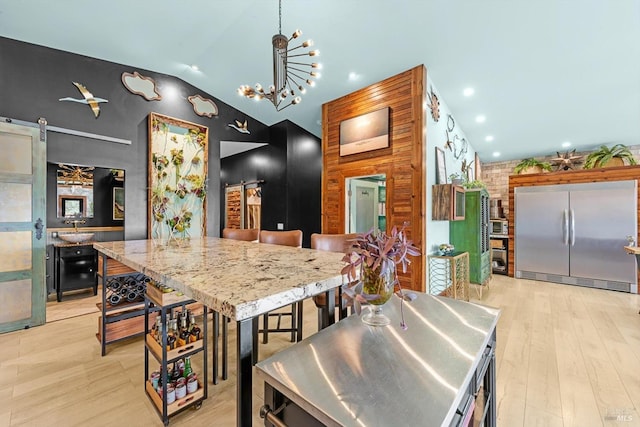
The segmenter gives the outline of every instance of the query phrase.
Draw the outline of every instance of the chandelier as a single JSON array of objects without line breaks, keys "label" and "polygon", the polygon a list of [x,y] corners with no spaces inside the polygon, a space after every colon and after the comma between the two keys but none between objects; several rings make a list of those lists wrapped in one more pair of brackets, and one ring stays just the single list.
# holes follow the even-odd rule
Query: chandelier
[{"label": "chandelier", "polygon": [[85,167],[72,165],[68,165],[60,163],[57,175],[57,182],[59,185],[78,186],[93,186],[93,173],[94,167]]},{"label": "chandelier", "polygon": [[313,45],[313,40],[308,40],[295,47],[290,48],[289,43],[300,36],[303,32],[296,30],[289,39],[281,33],[281,0],[279,0],[279,33],[272,37],[274,82],[266,91],[258,82],[254,87],[243,85],[238,88],[238,93],[248,98],[257,100],[266,99],[272,102],[278,112],[289,106],[300,103],[302,98],[298,95],[306,93],[305,84],[312,87],[316,84],[313,78],[319,78],[321,74],[314,70],[322,68],[319,63],[311,63],[295,62],[290,59],[305,56],[319,56],[319,50],[302,51]]}]

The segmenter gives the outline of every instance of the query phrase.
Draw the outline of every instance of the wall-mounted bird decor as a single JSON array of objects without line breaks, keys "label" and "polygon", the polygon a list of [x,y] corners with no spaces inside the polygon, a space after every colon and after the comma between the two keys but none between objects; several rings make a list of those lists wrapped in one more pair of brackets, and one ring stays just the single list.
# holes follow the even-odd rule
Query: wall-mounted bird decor
[{"label": "wall-mounted bird decor", "polygon": [[451,151],[453,151],[453,142],[450,137],[449,135],[449,131],[445,130],[447,139],[445,143],[444,147],[450,150]]},{"label": "wall-mounted bird decor", "polygon": [[434,92],[432,87],[431,86],[431,91],[426,93],[429,98],[430,104],[428,105],[431,111],[431,114],[435,122],[439,122],[440,115],[439,106],[440,106],[438,97],[437,96]]},{"label": "wall-mounted bird decor", "polygon": [[107,103],[108,100],[101,98],[94,97],[92,93],[88,91],[86,87],[81,84],[76,82],[72,82],[78,89],[81,93],[85,99],[78,99],[69,97],[61,98],[60,97],[59,101],[71,101],[86,104],[90,106],[96,118],[98,118],[100,111],[99,103]]},{"label": "wall-mounted bird decor", "polygon": [[229,127],[231,127],[241,133],[248,134],[250,134],[250,131],[248,129],[248,124],[246,118],[245,120],[242,124],[239,120],[235,120],[235,124],[228,124]]}]

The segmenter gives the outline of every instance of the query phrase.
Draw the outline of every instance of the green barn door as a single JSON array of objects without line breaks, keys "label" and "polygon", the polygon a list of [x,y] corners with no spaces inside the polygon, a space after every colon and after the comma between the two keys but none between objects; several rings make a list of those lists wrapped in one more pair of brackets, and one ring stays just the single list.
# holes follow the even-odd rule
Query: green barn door
[{"label": "green barn door", "polygon": [[45,203],[46,187],[46,151],[45,122],[42,118],[39,125],[21,122],[17,123],[0,117],[0,332],[6,332],[33,326],[44,324],[46,307],[45,269],[46,221]]}]

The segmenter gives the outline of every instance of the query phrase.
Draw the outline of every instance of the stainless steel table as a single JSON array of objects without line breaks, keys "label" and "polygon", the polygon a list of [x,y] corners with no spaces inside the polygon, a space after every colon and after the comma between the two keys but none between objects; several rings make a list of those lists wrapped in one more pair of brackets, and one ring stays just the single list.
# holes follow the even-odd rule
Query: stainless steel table
[{"label": "stainless steel table", "polygon": [[353,315],[325,329],[257,364],[257,375],[265,381],[265,413],[271,411],[287,425],[370,426],[434,426],[465,425],[473,415],[484,416],[486,426],[495,426],[496,415],[495,394],[495,330],[500,310],[456,300],[418,293],[415,300],[404,304],[405,319],[409,328],[405,331],[400,328],[400,298],[394,297],[382,309],[393,320],[390,326],[374,327],[364,324],[359,317]]},{"label": "stainless steel table", "polygon": [[94,243],[94,249],[159,282],[180,291],[211,309],[237,322],[237,426],[250,426],[252,422],[252,370],[257,349],[257,323],[260,315],[326,291],[328,301],[334,302],[334,290],[342,284],[341,267],[342,254],[315,250],[208,237],[183,240],[165,241],[142,240]]}]

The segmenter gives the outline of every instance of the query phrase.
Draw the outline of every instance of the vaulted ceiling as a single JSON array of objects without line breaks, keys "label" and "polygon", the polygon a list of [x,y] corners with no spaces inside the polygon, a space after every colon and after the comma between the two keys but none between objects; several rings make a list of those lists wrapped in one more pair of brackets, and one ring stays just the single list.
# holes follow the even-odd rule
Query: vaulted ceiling
[{"label": "vaulted ceiling", "polygon": [[[473,146],[485,162],[551,154],[566,150],[561,143],[571,142],[569,149],[588,150],[603,144],[640,145],[640,0],[541,0],[529,3],[519,0],[402,0],[282,0],[282,34],[290,35],[297,27],[303,31],[302,39],[312,38],[321,53],[322,77],[303,97],[302,103],[277,113],[268,101],[254,102],[239,96],[236,91],[241,84],[268,86],[272,81],[271,37],[278,32],[278,2],[274,0],[135,0],[112,0],[103,2],[32,0],[10,1],[0,1],[0,36],[15,39],[177,76],[268,125],[288,119],[320,137],[321,133],[321,104],[420,64],[425,64],[441,99],[448,105]],[[464,88],[475,88],[473,96],[463,96]],[[487,117],[483,124],[476,121],[478,114]]]}]

